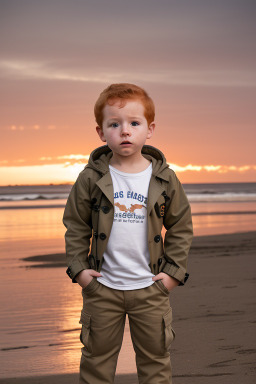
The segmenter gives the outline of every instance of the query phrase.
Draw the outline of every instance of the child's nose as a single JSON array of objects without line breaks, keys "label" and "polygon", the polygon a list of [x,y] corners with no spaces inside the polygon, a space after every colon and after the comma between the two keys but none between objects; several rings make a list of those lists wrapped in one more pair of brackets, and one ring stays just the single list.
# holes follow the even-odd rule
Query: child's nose
[{"label": "child's nose", "polygon": [[124,135],[130,135],[130,129],[129,124],[122,124],[121,130],[121,134]]}]

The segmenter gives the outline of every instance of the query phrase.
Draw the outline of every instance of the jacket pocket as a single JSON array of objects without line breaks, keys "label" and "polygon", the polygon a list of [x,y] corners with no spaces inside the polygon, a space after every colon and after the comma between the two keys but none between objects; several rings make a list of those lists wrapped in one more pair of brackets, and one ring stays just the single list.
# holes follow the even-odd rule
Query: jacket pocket
[{"label": "jacket pocket", "polygon": [[91,324],[91,315],[85,312],[84,308],[81,312],[81,317],[79,323],[82,324],[82,327],[80,335],[80,339],[83,345],[84,345],[83,352],[86,356],[88,356],[92,353],[90,340]]},{"label": "jacket pocket", "polygon": [[168,351],[169,349],[171,344],[175,337],[175,333],[173,329],[172,328],[172,309],[170,308],[167,313],[166,312],[163,316],[164,325],[165,341],[165,347]]}]

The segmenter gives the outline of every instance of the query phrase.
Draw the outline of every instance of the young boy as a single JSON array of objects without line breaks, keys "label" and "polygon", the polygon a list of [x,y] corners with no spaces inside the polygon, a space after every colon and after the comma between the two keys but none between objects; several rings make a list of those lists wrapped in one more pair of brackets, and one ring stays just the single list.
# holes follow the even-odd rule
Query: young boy
[{"label": "young boy", "polygon": [[[172,380],[169,348],[174,336],[172,325],[172,312],[169,301],[169,292],[178,285],[183,285],[187,279],[187,258],[192,239],[192,226],[190,206],[183,189],[174,172],[168,168],[164,155],[156,148],[143,144],[152,137],[155,127],[154,118],[155,114],[153,101],[143,89],[133,84],[122,83],[111,85],[101,93],[95,105],[96,130],[101,140],[108,144],[93,151],[87,165],[79,175],[70,193],[64,212],[63,222],[67,230],[65,234],[68,276],[82,287],[83,305],[80,322],[82,326],[80,339],[83,344],[80,368],[80,384],[105,384],[114,382],[117,359],[122,343],[126,314],[129,318],[130,331],[135,352],[139,384],[170,384]],[[166,230],[164,242],[161,235],[162,225]]]}]

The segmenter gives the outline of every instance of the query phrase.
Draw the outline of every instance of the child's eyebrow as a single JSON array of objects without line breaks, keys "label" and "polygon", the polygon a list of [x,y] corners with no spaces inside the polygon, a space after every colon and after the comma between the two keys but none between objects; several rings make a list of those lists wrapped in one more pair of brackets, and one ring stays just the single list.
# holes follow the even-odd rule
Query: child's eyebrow
[{"label": "child's eyebrow", "polygon": [[[141,116],[128,116],[128,119],[131,120],[140,120],[141,118]],[[121,117],[117,117],[113,116],[114,117],[110,117],[106,120],[110,121],[113,120],[119,120],[120,118]]]},{"label": "child's eyebrow", "polygon": [[117,117],[109,117],[108,120],[116,120],[120,118]]}]

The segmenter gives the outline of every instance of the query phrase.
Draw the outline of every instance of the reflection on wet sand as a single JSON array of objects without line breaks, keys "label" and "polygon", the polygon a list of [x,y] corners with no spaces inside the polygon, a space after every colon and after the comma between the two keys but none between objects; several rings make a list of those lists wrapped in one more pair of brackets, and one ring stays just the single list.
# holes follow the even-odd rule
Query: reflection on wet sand
[{"label": "reflection on wet sand", "polygon": [[[254,296],[247,293],[253,291],[255,280],[254,276],[256,239],[255,231],[247,233],[200,237],[195,238],[191,249],[189,271],[191,275],[186,287],[180,287],[170,295],[174,316],[173,324],[177,337],[172,347],[173,376],[176,384],[197,383],[218,379],[218,384],[226,384],[229,375],[233,384],[247,383],[252,382],[255,350],[254,341],[255,314],[253,309],[255,305]],[[1,338],[2,346],[0,352],[2,377],[17,377],[15,384],[35,384],[37,375],[53,375],[38,379],[38,383],[49,384],[76,383],[80,360],[79,321],[82,299],[80,288],[71,282],[63,273],[63,268],[19,268],[28,261],[19,260],[11,273],[6,273],[11,270],[3,263],[0,272],[0,288],[5,294],[2,300],[1,327]],[[116,383],[136,383],[134,356],[127,323],[125,333],[125,339],[118,363],[117,374],[130,372],[131,375],[117,377]],[[12,380],[6,379],[0,384],[14,384]],[[48,264],[50,258],[49,254],[46,258]],[[74,375],[64,375],[73,371]],[[237,337],[234,344],[234,333]],[[31,380],[26,376],[34,376]],[[245,376],[249,381],[244,381]]]},{"label": "reflection on wet sand", "polygon": [[[64,240],[65,229],[62,223],[63,209],[57,208],[44,209],[1,210],[0,221],[0,282],[1,298],[0,331],[1,347],[0,351],[1,367],[0,377],[21,377],[56,374],[77,373],[79,368],[81,344],[79,338],[80,327],[79,320],[82,303],[81,288],[72,283],[65,273]],[[229,364],[227,368],[212,364],[239,357],[249,367],[253,355],[242,351],[252,350],[251,342],[253,338],[250,334],[254,319],[251,313],[252,297],[248,296],[248,292],[252,292],[254,253],[255,233],[249,234],[219,236],[196,240],[191,250],[189,265],[190,278],[186,287],[177,289],[171,296],[171,304],[174,310],[174,327],[178,337],[173,345],[172,354],[175,382],[183,384],[186,377],[211,377],[208,375],[231,373],[233,379],[237,370],[236,361]],[[195,235],[234,232],[256,229],[255,214],[193,215]],[[124,341],[118,362],[117,373],[136,373],[133,349],[127,321],[125,329]],[[231,351],[233,333],[237,338],[237,348]],[[200,345],[200,355],[191,350],[191,345]],[[192,205],[192,211],[199,213],[202,207]],[[245,330],[243,339],[237,327]],[[227,209],[234,211],[238,207],[229,205]],[[221,335],[215,336],[216,328]],[[241,377],[241,369],[236,377]],[[252,204],[248,209],[254,210]],[[209,204],[208,209],[213,209]],[[186,364],[181,363],[186,359]]]}]

